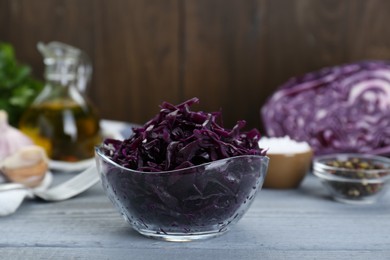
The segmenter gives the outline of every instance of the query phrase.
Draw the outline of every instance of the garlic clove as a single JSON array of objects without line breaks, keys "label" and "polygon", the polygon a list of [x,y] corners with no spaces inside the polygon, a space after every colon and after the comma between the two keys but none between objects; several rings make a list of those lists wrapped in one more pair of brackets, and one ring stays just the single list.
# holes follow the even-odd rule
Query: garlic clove
[{"label": "garlic clove", "polygon": [[3,174],[9,181],[14,182],[20,183],[28,187],[35,187],[39,185],[43,180],[48,169],[48,159],[44,149],[38,146],[32,145],[30,146],[22,147],[15,153],[10,156],[6,157],[1,163],[0,169]]},{"label": "garlic clove", "polygon": [[8,124],[8,114],[4,110],[0,110],[0,161],[12,154],[22,147],[33,144],[33,141],[26,135],[17,129],[13,127]]}]

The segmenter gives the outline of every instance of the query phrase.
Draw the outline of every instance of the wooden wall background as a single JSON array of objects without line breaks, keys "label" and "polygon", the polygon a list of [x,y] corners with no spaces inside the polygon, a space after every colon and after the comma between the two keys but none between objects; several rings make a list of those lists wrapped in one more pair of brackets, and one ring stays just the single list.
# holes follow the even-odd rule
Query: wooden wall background
[{"label": "wooden wall background", "polygon": [[88,95],[98,107],[102,117],[139,123],[143,123],[158,111],[158,105],[165,100],[176,104],[194,96],[200,97],[201,103],[196,109],[207,110],[223,110],[225,126],[232,127],[238,119],[246,119],[250,127],[262,127],[258,110],[275,88],[290,77],[327,66],[365,59],[390,59],[390,1],[384,0],[108,0],[0,0],[0,40],[12,43],[20,60],[31,65],[37,77],[42,77],[43,69],[42,59],[36,48],[37,41],[62,41],[85,50],[93,61],[94,72]]}]

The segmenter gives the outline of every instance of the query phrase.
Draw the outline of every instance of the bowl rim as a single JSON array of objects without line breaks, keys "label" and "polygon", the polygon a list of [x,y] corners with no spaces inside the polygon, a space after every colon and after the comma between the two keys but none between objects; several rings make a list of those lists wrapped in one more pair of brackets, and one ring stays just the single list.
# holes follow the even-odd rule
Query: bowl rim
[{"label": "bowl rim", "polygon": [[94,149],[95,150],[95,154],[107,162],[117,167],[127,171],[135,173],[150,174],[172,174],[203,167],[207,167],[209,165],[214,164],[218,164],[218,165],[224,162],[232,159],[241,158],[260,158],[264,163],[263,159],[267,163],[270,161],[269,157],[265,155],[243,155],[230,157],[213,161],[201,164],[174,170],[164,171],[157,171],[153,172],[141,171],[136,170],[127,168],[117,163],[104,154],[103,153],[101,149],[103,148],[104,144],[99,144],[101,145],[96,145]]},{"label": "bowl rim", "polygon": [[276,152],[269,152],[271,151],[267,150],[267,156],[277,156],[290,157],[288,158],[293,157],[305,155],[308,156],[313,157],[314,153],[315,152],[311,149],[309,149],[305,151],[295,152],[282,152],[284,153],[279,152],[275,153]]},{"label": "bowl rim", "polygon": [[[374,183],[383,182],[390,179],[390,158],[385,157],[376,155],[369,154],[349,153],[336,153],[334,154],[330,154],[318,156],[313,159],[313,174],[319,177],[327,180],[344,182],[365,183]],[[388,168],[380,169],[365,170],[359,169],[350,169],[331,166],[325,164],[324,162],[331,159],[340,158],[344,159],[347,158],[360,158],[373,160],[375,162],[386,164]],[[387,173],[389,174],[383,176],[372,178],[359,178],[361,179],[350,178],[329,173],[329,171],[335,171],[349,173],[347,172],[354,173],[363,172],[366,174],[371,175],[376,174]]]}]

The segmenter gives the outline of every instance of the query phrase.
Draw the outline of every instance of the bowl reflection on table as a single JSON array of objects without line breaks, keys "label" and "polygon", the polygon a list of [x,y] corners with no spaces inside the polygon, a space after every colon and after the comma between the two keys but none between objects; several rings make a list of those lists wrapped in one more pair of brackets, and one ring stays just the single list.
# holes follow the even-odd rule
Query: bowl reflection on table
[{"label": "bowl reflection on table", "polygon": [[[387,187],[390,182],[390,159],[385,157],[366,154],[333,154],[329,155],[325,155],[315,158],[313,164],[313,172],[321,181],[328,190],[335,200],[346,203],[361,204],[367,204],[376,202],[385,192]],[[360,165],[365,166],[366,169],[353,166],[355,161]],[[345,168],[349,163],[351,168]],[[367,166],[375,166],[375,168]],[[343,166],[344,167],[338,166],[338,164]]]},{"label": "bowl reflection on table", "polygon": [[229,158],[183,169],[163,172],[143,172],[127,169],[117,164],[105,155],[104,147],[100,146],[95,149],[97,166],[104,190],[109,198],[132,227],[141,234],[155,238],[170,241],[189,241],[214,237],[222,234],[229,230],[245,213],[252,202],[257,191],[261,189],[267,169],[269,158],[264,156],[248,155]]}]

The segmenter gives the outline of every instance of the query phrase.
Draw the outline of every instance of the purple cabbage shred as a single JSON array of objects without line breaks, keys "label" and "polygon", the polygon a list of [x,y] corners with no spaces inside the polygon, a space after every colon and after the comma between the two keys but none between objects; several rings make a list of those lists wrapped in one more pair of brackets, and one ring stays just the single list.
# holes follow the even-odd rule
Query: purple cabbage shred
[{"label": "purple cabbage shred", "polygon": [[147,172],[154,172],[176,170],[231,157],[246,155],[265,155],[265,151],[259,147],[258,142],[261,136],[257,129],[253,129],[247,132],[242,131],[246,124],[243,120],[238,122],[232,129],[227,129],[222,126],[220,112],[214,112],[210,113],[199,111],[197,112],[189,110],[192,105],[199,102],[199,98],[193,98],[178,105],[173,105],[166,102],[162,103],[160,112],[143,126],[138,128],[133,128],[133,135],[122,141],[111,139],[106,139],[104,143],[106,150],[106,154],[115,162],[123,167],[135,170]]}]

